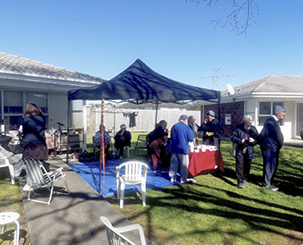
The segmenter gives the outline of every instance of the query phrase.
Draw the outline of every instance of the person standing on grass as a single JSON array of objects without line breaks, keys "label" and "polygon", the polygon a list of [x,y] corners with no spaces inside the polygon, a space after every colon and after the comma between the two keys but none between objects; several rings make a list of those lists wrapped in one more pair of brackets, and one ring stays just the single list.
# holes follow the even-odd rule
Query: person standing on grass
[{"label": "person standing on grass", "polygon": [[192,130],[187,123],[188,117],[185,115],[181,115],[178,123],[174,124],[171,130],[171,143],[172,141],[171,150],[171,162],[169,170],[169,175],[171,179],[171,183],[176,181],[176,174],[180,165],[181,184],[185,183],[187,180],[189,161],[189,142],[193,142],[194,138],[194,134]]},{"label": "person standing on grass", "polygon": [[233,154],[236,160],[236,177],[238,185],[237,184],[238,188],[245,188],[244,184],[247,182],[250,171],[251,163],[254,156],[254,146],[257,144],[259,135],[257,129],[252,125],[253,121],[253,117],[250,115],[244,115],[242,123],[232,132],[231,139],[233,143]]},{"label": "person standing on grass", "polygon": [[194,145],[198,145],[198,132],[199,126],[200,125],[196,124],[196,118],[192,115],[191,114],[188,118],[188,124],[194,133]]},{"label": "person standing on grass", "polygon": [[206,118],[198,130],[199,132],[202,131],[203,131],[203,144],[208,145],[213,145],[217,147],[219,150],[220,142],[220,137],[223,135],[224,131],[223,127],[222,126],[219,122],[215,115],[215,112],[211,110],[209,110],[206,115]]},{"label": "person standing on grass", "polygon": [[286,113],[285,108],[280,105],[276,105],[274,109],[274,115],[270,117],[266,120],[262,130],[260,134],[260,143],[262,152],[263,160],[263,176],[264,184],[265,188],[275,191],[280,189],[272,184],[278,166],[280,149],[281,149],[283,145],[284,139],[280,126],[280,121],[285,117]]}]

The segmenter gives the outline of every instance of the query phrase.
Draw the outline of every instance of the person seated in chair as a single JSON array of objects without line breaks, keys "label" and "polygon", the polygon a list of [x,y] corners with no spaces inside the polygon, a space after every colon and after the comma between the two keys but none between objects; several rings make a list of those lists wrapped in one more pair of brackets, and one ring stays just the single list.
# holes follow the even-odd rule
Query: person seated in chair
[{"label": "person seated in chair", "polygon": [[9,147],[9,142],[10,142],[12,137],[1,135],[0,138],[0,165],[5,163],[4,157],[6,157],[11,165],[13,165],[14,172],[14,176],[15,178],[19,177],[24,167],[24,165],[21,159],[22,159],[22,154],[18,153],[14,153]]},{"label": "person seated in chair", "polygon": [[115,156],[122,158],[125,145],[130,147],[131,143],[131,134],[130,132],[126,130],[126,126],[125,124],[121,124],[120,126],[120,130],[117,133],[114,138],[115,142],[115,147],[117,150],[117,155]]},{"label": "person seated in chair", "polygon": [[149,143],[148,148],[149,146],[149,152],[151,156],[153,164],[153,168],[155,172],[156,170],[157,172],[158,162],[160,159],[163,168],[167,167],[166,164],[166,156],[165,145],[167,141],[168,133],[167,127],[167,123],[165,120],[161,120],[158,125],[155,129],[151,134],[149,138]]},{"label": "person seated in chair", "polygon": [[101,143],[101,136],[102,130],[104,133],[104,146],[105,156],[109,155],[108,154],[109,148],[110,150],[110,145],[111,137],[107,131],[105,131],[105,126],[101,124],[100,123],[99,129],[100,130],[96,132],[94,140],[94,146],[100,150],[101,149],[103,149],[100,147]]}]

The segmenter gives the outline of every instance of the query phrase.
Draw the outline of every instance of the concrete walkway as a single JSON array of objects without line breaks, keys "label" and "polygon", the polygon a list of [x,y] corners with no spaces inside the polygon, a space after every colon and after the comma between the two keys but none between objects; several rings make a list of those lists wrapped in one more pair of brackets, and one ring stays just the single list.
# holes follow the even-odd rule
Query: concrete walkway
[{"label": "concrete walkway", "polygon": [[[100,216],[104,216],[108,217],[114,227],[124,226],[131,224],[126,218],[78,175],[62,160],[58,157],[51,157],[48,161],[51,170],[62,166],[66,175],[65,178],[71,191],[70,195],[66,196],[57,194],[53,194],[53,199],[50,205],[41,204],[35,202],[27,201],[27,196],[28,192],[22,190],[25,181],[20,181],[20,185],[25,211],[27,221],[32,245],[73,245],[77,244],[94,245],[94,244],[103,245],[108,244],[104,224],[100,221]],[[139,232],[131,232],[123,234],[136,243],[140,244]],[[64,187],[64,182],[60,180],[56,182],[56,186]],[[148,240],[146,244],[152,244]]]}]

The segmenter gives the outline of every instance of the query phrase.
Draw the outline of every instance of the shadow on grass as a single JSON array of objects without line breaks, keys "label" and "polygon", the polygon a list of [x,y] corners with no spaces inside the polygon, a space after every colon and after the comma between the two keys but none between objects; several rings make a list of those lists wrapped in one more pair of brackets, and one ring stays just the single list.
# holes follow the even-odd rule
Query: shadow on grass
[{"label": "shadow on grass", "polygon": [[[238,194],[232,191],[227,191],[219,188],[209,187],[197,184],[192,184],[201,189],[197,190],[181,186],[172,189],[168,188],[162,189],[161,191],[166,194],[167,198],[158,198],[148,197],[147,201],[150,208],[144,212],[149,218],[151,223],[152,218],[151,214],[153,209],[158,206],[160,207],[165,206],[169,208],[186,212],[192,213],[192,215],[199,214],[220,217],[231,220],[235,219],[236,220],[241,219],[249,226],[249,230],[261,231],[278,234],[284,236],[286,234],[280,229],[282,228],[299,232],[303,232],[303,214],[302,210],[260,200],[257,198],[249,198],[244,195]],[[198,191],[210,188],[219,192],[223,192],[228,196],[232,197],[232,199],[221,198],[216,195],[207,194],[206,191]],[[234,237],[240,237],[245,240],[249,239],[244,230],[240,232],[224,232]],[[198,230],[195,232],[198,234],[213,232],[219,233],[221,228],[218,228]],[[208,203],[216,208],[209,208],[205,209],[198,206],[196,202]],[[288,234],[289,238],[294,240],[299,239],[296,235]],[[248,202],[257,203],[259,207],[252,206],[248,204],[243,204]],[[181,202],[168,202],[172,199],[177,199]],[[182,200],[187,200],[186,204],[182,204]],[[258,239],[257,241],[249,241],[252,243],[259,243]],[[139,203],[134,200],[130,203]],[[183,232],[182,236],[187,236]],[[153,238],[153,233],[149,235]],[[188,206],[191,202],[192,206]],[[237,202],[237,199],[242,201]],[[186,234],[189,236],[192,234]],[[282,211],[277,211],[278,209]]]}]

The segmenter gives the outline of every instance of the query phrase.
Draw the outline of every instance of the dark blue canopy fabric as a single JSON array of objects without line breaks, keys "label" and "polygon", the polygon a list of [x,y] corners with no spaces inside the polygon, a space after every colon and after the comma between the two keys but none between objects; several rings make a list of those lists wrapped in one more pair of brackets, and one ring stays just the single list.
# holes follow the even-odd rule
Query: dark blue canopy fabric
[{"label": "dark blue canopy fabric", "polygon": [[142,102],[155,101],[178,103],[179,102],[186,101],[203,100],[215,102],[220,99],[220,91],[200,88],[175,81],[157,73],[151,69],[138,58],[132,65],[112,79],[91,87],[68,91],[68,96],[69,100],[117,100],[138,101]]}]

